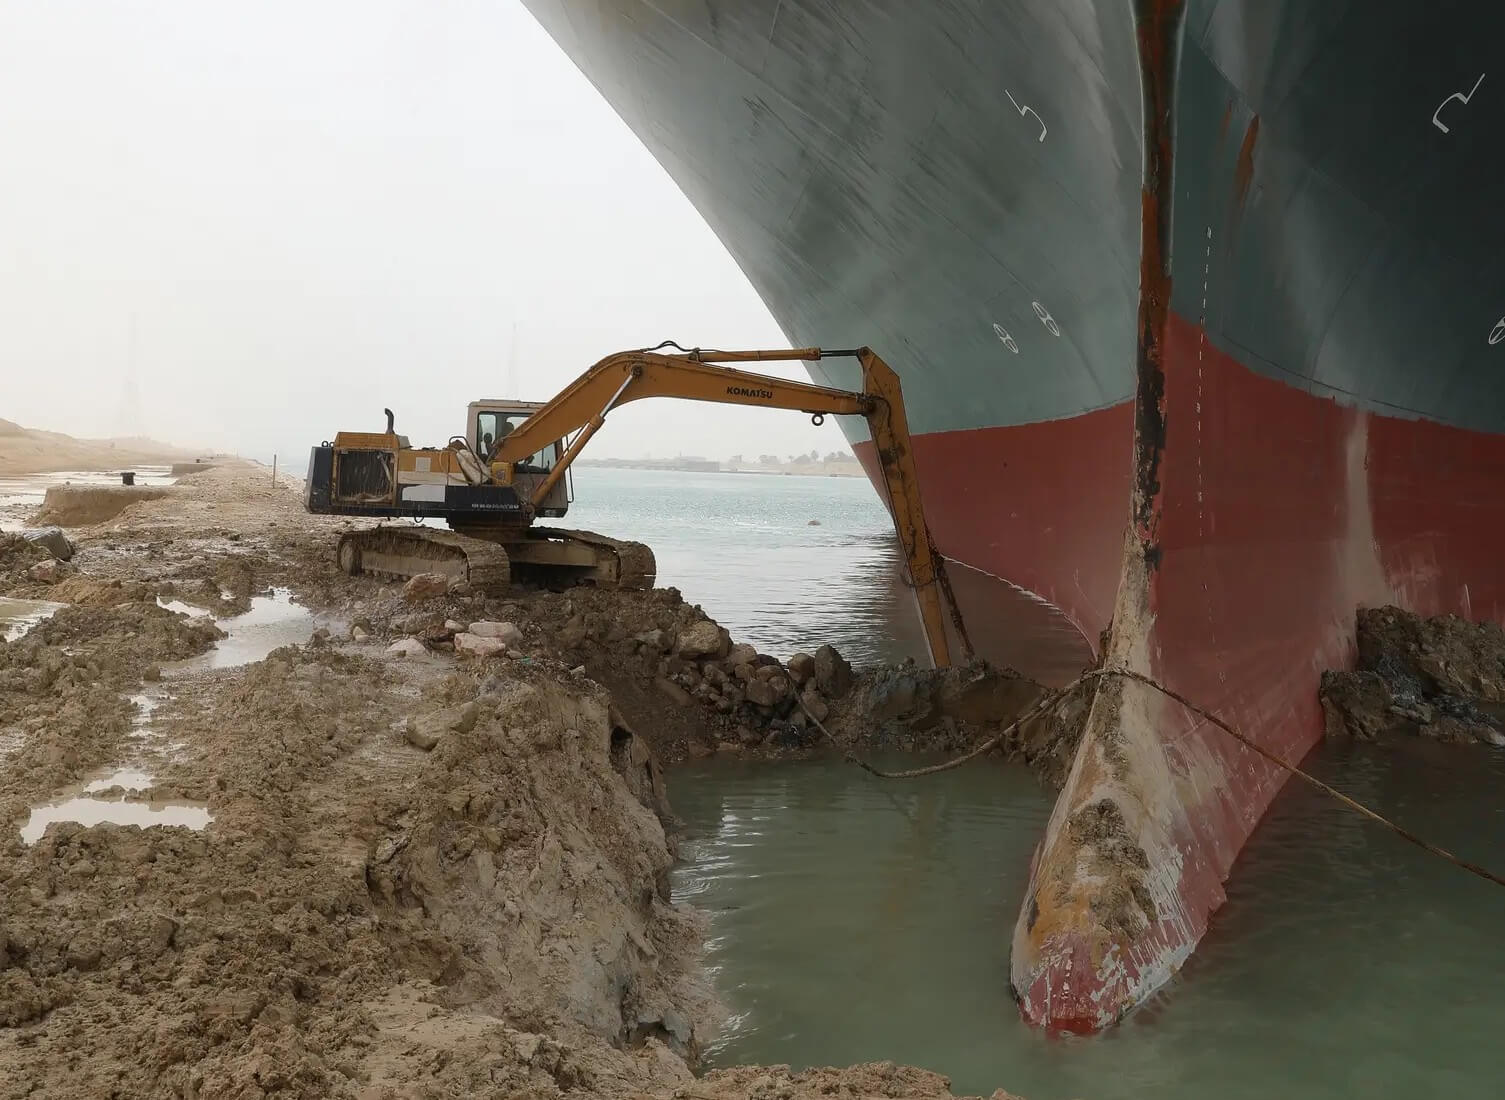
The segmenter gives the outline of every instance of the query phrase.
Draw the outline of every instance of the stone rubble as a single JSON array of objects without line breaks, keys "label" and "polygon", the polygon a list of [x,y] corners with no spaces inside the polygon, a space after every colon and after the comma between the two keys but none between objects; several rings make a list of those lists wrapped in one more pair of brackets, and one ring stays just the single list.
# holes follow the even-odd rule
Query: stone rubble
[{"label": "stone rubble", "polygon": [[1372,740],[1398,733],[1413,733],[1449,742],[1505,745],[1505,630],[1492,623],[1473,623],[1454,615],[1427,619],[1392,606],[1360,610],[1356,617],[1357,660],[1354,670],[1329,670],[1323,673],[1320,692],[1328,736]]}]

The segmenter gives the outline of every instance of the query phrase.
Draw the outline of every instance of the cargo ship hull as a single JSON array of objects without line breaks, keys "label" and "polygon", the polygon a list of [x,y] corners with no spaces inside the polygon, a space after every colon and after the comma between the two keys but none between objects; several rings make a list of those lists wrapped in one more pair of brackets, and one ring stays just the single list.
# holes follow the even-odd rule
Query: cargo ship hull
[{"label": "cargo ship hull", "polygon": [[[1105,662],[1153,677],[1293,763],[1319,738],[1318,675],[1351,660],[1354,609],[1380,602],[1499,621],[1505,616],[1505,566],[1495,549],[1505,524],[1505,221],[1493,206],[1505,128],[1505,74],[1488,75],[1505,28],[1505,6],[1465,0],[1419,8],[1393,0],[1319,5],[1271,0],[954,2],[598,4],[529,0],[529,6],[697,204],[795,343],[874,344],[902,374],[927,507],[940,551],[965,568],[962,592],[990,654],[1051,679],[1102,645]],[[1102,682],[1071,774],[1037,852],[1014,934],[1011,979],[1025,1019],[1053,1028],[1088,1032],[1111,1024],[1170,978],[1206,932],[1239,852],[1287,775],[1158,691],[1122,678]]]}]

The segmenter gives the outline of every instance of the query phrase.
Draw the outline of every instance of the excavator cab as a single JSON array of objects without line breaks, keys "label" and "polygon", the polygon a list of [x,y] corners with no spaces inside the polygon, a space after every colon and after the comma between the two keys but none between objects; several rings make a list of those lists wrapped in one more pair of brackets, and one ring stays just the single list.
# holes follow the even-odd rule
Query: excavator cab
[{"label": "excavator cab", "polygon": [[[529,500],[563,456],[562,441],[555,441],[511,465],[497,459],[496,454],[503,440],[543,407],[543,403],[500,399],[484,399],[468,405],[466,437],[472,449],[498,482],[512,485],[521,497]],[[572,498],[567,477],[558,480],[543,499],[536,503],[536,516],[548,518],[565,516]]]},{"label": "excavator cab", "polygon": [[[395,432],[390,411],[385,432],[344,432],[311,450],[306,505],[312,513],[446,521],[449,532],[412,524],[354,528],[342,533],[336,555],[342,569],[405,578],[434,571],[479,591],[503,592],[515,574],[551,585],[588,584],[647,589],[655,583],[656,563],[649,547],[587,531],[558,529],[535,524],[536,518],[563,516],[570,505],[568,469],[612,409],[625,402],[660,397],[800,411],[819,424],[826,415],[863,416],[873,439],[881,489],[893,518],[933,658],[939,667],[951,663],[943,611],[950,601],[953,623],[965,646],[965,634],[926,524],[898,375],[871,348],[729,351],[665,345],[607,356],[546,403],[486,399],[469,404],[464,429],[443,448],[413,448]],[[857,358],[862,370],[862,390],[846,391],[738,370],[724,364],[816,360],[835,356]]]}]

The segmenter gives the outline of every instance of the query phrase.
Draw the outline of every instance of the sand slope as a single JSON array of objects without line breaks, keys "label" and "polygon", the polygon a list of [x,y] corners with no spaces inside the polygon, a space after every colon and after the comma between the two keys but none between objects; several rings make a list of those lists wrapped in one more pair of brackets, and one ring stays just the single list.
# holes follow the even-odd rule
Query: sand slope
[{"label": "sand slope", "polygon": [[134,464],[164,464],[176,461],[189,461],[199,456],[192,452],[150,439],[134,438],[95,440],[76,438],[60,433],[25,428],[0,418],[0,476],[66,470],[89,470],[127,468]]}]

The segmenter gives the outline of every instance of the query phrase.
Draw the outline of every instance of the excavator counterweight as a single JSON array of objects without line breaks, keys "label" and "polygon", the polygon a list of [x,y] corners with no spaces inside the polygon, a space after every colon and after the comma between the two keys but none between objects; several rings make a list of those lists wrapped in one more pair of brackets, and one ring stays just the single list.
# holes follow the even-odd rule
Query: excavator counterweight
[{"label": "excavator counterweight", "polygon": [[[451,531],[416,525],[384,525],[345,533],[338,547],[340,568],[402,578],[432,571],[484,591],[502,591],[516,578],[552,585],[578,583],[635,588],[652,587],[657,569],[649,547],[588,532],[536,526],[535,519],[563,517],[569,507],[566,473],[613,408],[632,400],[661,397],[802,411],[819,420],[826,415],[863,415],[871,432],[887,504],[901,544],[933,661],[938,667],[951,664],[945,612],[946,604],[965,646],[965,634],[926,524],[899,381],[892,369],[869,348],[834,351],[811,348],[758,351],[679,350],[680,354],[665,354],[660,348],[621,352],[601,360],[548,402],[482,401],[470,404],[465,431],[441,448],[415,448],[395,432],[391,413],[383,433],[343,433],[311,451],[306,507],[316,513],[445,521]],[[747,372],[725,364],[780,361],[813,361],[837,356],[856,357],[862,368],[863,390],[847,391]]]}]

